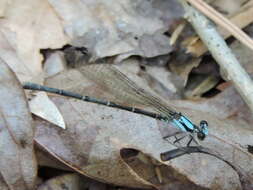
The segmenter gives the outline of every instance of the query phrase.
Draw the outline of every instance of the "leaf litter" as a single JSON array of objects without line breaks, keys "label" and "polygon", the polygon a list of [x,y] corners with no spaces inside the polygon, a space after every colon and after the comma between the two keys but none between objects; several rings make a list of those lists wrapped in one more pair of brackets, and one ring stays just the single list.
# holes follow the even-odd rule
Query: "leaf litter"
[{"label": "leaf litter", "polygon": [[[210,135],[203,145],[216,150],[232,163],[239,165],[252,177],[252,155],[247,152],[247,147],[251,146],[252,132],[250,128],[252,121],[252,115],[240,97],[231,86],[212,98],[203,98],[203,93],[215,88],[216,83],[211,83],[208,88],[204,86],[205,79],[201,82],[203,89],[196,85],[195,90],[188,98],[197,97],[194,101],[186,100],[175,100],[184,97],[186,81],[190,81],[193,66],[199,68],[200,74],[205,72],[200,67],[199,59],[186,56],[183,60],[190,64],[183,67],[177,64],[167,66],[166,62],[174,58],[168,54],[179,52],[178,56],[183,58],[184,54],[174,47],[180,45],[180,36],[173,47],[169,45],[171,39],[163,33],[171,29],[183,15],[175,1],[168,2],[124,1],[102,1],[58,2],[53,0],[48,2],[35,1],[22,7],[17,1],[14,5],[15,9],[19,11],[19,18],[15,21],[17,17],[6,5],[0,10],[4,17],[1,21],[1,46],[0,55],[14,71],[21,82],[28,81],[35,82],[58,88],[65,89],[87,95],[116,100],[101,87],[86,79],[84,75],[77,68],[68,68],[61,54],[64,49],[57,49],[69,44],[76,49],[83,47],[87,48],[89,54],[72,60],[95,60],[107,58],[111,58],[117,63],[124,62],[118,67],[130,78],[137,78],[137,84],[146,88],[150,87],[161,94],[161,98],[170,99],[169,103],[188,116],[196,123],[203,119],[208,120],[210,127]],[[199,154],[183,156],[168,162],[161,162],[160,153],[174,148],[162,139],[164,123],[139,115],[62,97],[55,96],[49,99],[56,105],[60,112],[55,112],[50,116],[62,116],[66,125],[66,130],[61,129],[49,122],[49,116],[43,120],[38,117],[34,117],[36,125],[36,144],[49,154],[77,172],[97,180],[118,185],[130,187],[144,187],[194,189],[200,188],[221,189],[241,189],[240,183],[236,172],[220,160]],[[42,65],[41,49],[46,49],[50,52],[50,48],[58,51],[52,50],[52,57],[45,56],[46,66]],[[152,68],[162,56],[166,56],[160,69]],[[249,61],[251,57],[249,53],[244,62],[246,67],[250,69]],[[146,60],[153,60],[144,62],[137,58],[133,59],[128,57],[137,55]],[[48,106],[44,113],[48,113],[52,107]],[[38,104],[44,105],[44,101],[40,100]],[[31,5],[39,9],[29,9]],[[184,35],[185,28],[179,35]],[[26,7],[30,10],[25,14]],[[238,9],[232,7],[229,11]],[[165,69],[169,66],[170,72]],[[159,79],[160,74],[164,80]],[[216,0],[216,6],[220,5]],[[152,64],[147,67],[146,63]]]},{"label": "leaf litter", "polygon": [[[95,178],[98,179],[101,177],[104,181],[106,177],[110,183],[117,183],[109,180],[116,180],[120,185],[124,185],[120,183],[121,179],[124,184],[126,181],[124,178],[120,179],[119,171],[130,172],[125,169],[123,171],[119,162],[122,161],[119,153],[121,149],[128,148],[134,148],[144,153],[152,154],[152,158],[159,160],[159,154],[165,149],[169,149],[169,145],[161,138],[162,135],[157,122],[150,119],[130,113],[125,113],[123,110],[122,116],[117,116],[121,111],[110,108],[106,108],[102,106],[93,105],[89,103],[84,103],[85,105],[78,101],[70,99],[71,104],[69,108],[66,108],[66,110],[76,110],[76,113],[71,113],[74,115],[70,115],[67,111],[67,115],[62,117],[69,117],[75,121],[75,117],[77,117],[76,121],[71,124],[67,123],[68,131],[72,126],[81,125],[80,123],[82,120],[85,124],[82,125],[82,129],[85,130],[83,126],[85,125],[89,126],[90,124],[93,132],[89,132],[90,129],[84,133],[84,137],[79,138],[88,140],[87,135],[89,136],[91,143],[93,139],[100,139],[100,143],[99,141],[96,145],[87,145],[89,143],[85,143],[88,147],[86,154],[88,156],[78,156],[74,160],[81,157],[90,160],[88,155],[90,151],[92,152],[92,157],[101,159],[99,162],[97,160],[94,162],[98,163],[98,167],[92,164],[92,169],[82,171],[81,173],[88,172],[86,175],[91,176],[96,175],[96,173],[103,174],[100,170],[102,167],[102,170],[111,171],[112,175],[116,173],[118,175],[113,177],[109,176],[96,176]],[[180,168],[180,172],[184,174],[192,180],[199,180],[201,181],[195,182],[195,183],[199,184],[203,183],[203,185],[214,181],[219,173],[220,176],[220,180],[216,180],[216,184],[221,184],[226,187],[229,187],[230,182],[235,185],[235,179],[237,179],[236,173],[228,166],[221,162],[217,162],[217,160],[206,156],[194,155],[195,156],[191,156],[184,158],[180,158],[169,164],[175,163],[174,169]],[[225,132],[221,129],[229,128],[225,126],[229,126],[231,125],[235,126],[239,124],[235,122],[231,124],[231,120],[227,120],[228,124],[225,125],[226,121],[224,119],[222,122],[218,119],[202,112],[202,114],[186,109],[178,108],[177,110],[183,110],[189,117],[195,121],[198,121],[202,119],[205,119],[210,122],[210,129],[212,133],[216,132],[214,137],[210,136],[209,138],[218,141],[214,148],[220,150],[228,160],[229,159],[233,160],[237,154],[232,153],[236,150],[240,152],[239,156],[245,155],[243,159],[236,159],[236,164],[242,165],[245,163],[251,162],[252,156],[248,155],[240,146],[234,145],[224,148],[224,146],[227,142],[219,141],[215,136],[220,136]],[[45,128],[39,126],[39,131],[45,130],[47,131],[46,135],[42,135],[44,139],[42,143],[39,141],[40,137],[38,139],[39,144],[46,147],[46,149],[51,146],[55,146],[55,143],[49,146],[48,144],[44,145],[42,144],[53,140],[45,140],[48,138],[48,134],[53,134],[52,132],[48,132]],[[246,144],[250,143],[251,136],[249,136],[251,131],[247,130],[238,137],[244,136],[245,141],[241,144]],[[217,167],[217,171],[212,170],[213,178],[208,173],[208,177],[205,169],[215,164]],[[61,152],[56,154],[59,156],[63,156],[63,160],[67,163],[73,163],[69,159],[70,155],[68,153],[64,156]],[[105,165],[101,160],[106,162],[108,157],[114,160],[115,155],[115,161],[120,165],[119,167],[116,163],[112,164],[112,160],[108,161]],[[227,172],[230,173],[229,179],[225,179],[221,177]],[[64,138],[58,137],[59,141],[66,141],[62,139],[67,139],[65,136],[68,136],[69,140],[71,135],[64,135]],[[229,137],[230,133],[234,134],[238,128],[235,128],[235,132],[233,133],[231,128],[231,131],[224,136]],[[63,106],[65,98],[61,98],[60,107]],[[205,142],[205,146],[213,146],[214,142],[209,145],[208,140]],[[50,153],[52,150],[63,150],[63,148],[50,148]],[[127,181],[127,186],[131,186],[132,182],[135,186],[137,185],[133,182]],[[145,123],[145,119],[152,121],[152,124]],[[91,91],[93,85],[87,87],[88,90],[83,91]],[[231,138],[227,138],[229,143],[232,139],[236,139],[233,135]],[[79,166],[78,168],[74,168],[78,171],[85,166]],[[90,147],[96,147],[94,152],[90,150]],[[112,165],[116,166],[115,170],[119,169],[117,172],[113,170]],[[198,167],[198,163],[203,163],[203,167]],[[80,143],[81,141],[75,135],[75,139]],[[160,147],[154,147],[152,142],[156,142],[155,144]],[[147,133],[149,129],[156,130],[151,132]],[[196,163],[190,165],[186,163],[190,162]],[[137,170],[143,172],[146,168],[145,166],[142,170]],[[80,148],[70,148],[73,150],[77,150]],[[129,176],[130,173],[122,175],[123,176]],[[75,162],[74,163],[74,167],[79,165]],[[133,119],[137,117],[141,118],[137,120]],[[147,141],[151,144],[147,147]],[[62,113],[66,112],[60,108]],[[94,121],[96,121],[96,128],[94,125]],[[77,134],[81,135],[81,132],[76,132]],[[53,135],[55,140],[57,135]],[[223,135],[220,139],[225,139]],[[192,178],[195,174],[197,178]],[[89,174],[89,171],[92,171],[92,174]],[[161,184],[157,183],[158,184],[154,184],[158,186]],[[64,120],[68,121],[71,119],[66,119]],[[110,151],[112,151],[112,155],[110,155]],[[96,172],[97,168],[100,172]],[[160,127],[165,127],[164,124]],[[84,144],[83,147],[83,154],[84,152]],[[159,140],[161,144],[158,145]],[[151,172],[145,171],[149,174]],[[200,179],[199,175],[203,177]],[[230,181],[232,177],[234,180]],[[90,138],[95,135],[96,137]],[[178,104],[182,106],[182,103]],[[108,109],[108,111],[102,111]],[[104,132],[100,132],[101,129]],[[133,134],[139,134],[137,136]],[[240,139],[237,139],[239,143]],[[150,149],[146,149],[150,146]],[[103,160],[103,156],[106,158]],[[106,175],[109,172],[105,172]],[[151,179],[145,179],[148,181]],[[189,181],[184,183],[190,183]],[[89,164],[87,167],[90,168]],[[132,116],[127,116],[130,114]],[[246,126],[248,124],[243,124]],[[215,128],[212,130],[213,126]],[[154,136],[156,134],[159,136]],[[166,145],[161,145],[164,143]],[[167,148],[162,148],[164,146]],[[113,152],[115,154],[113,157]],[[116,160],[121,160],[117,162]],[[130,180],[130,177],[127,179]],[[69,145],[69,141],[67,144]],[[102,145],[98,144],[102,143]],[[192,173],[194,170],[194,174]],[[159,181],[158,179],[155,181]],[[71,90],[75,91],[74,89]],[[134,128],[141,128],[137,129]]]}]

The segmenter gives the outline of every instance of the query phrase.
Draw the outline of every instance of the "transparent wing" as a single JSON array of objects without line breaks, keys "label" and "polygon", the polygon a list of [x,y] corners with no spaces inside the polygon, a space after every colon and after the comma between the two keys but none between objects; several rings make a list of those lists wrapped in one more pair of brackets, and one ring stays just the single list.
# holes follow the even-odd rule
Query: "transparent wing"
[{"label": "transparent wing", "polygon": [[106,64],[90,64],[92,65],[83,66],[78,69],[84,74],[85,78],[86,77],[97,84],[120,100],[128,101],[132,103],[136,103],[148,106],[152,108],[161,114],[171,119],[173,114],[176,113],[174,109],[167,105],[164,101],[150,93],[146,91],[138,86],[125,75],[112,65]]},{"label": "transparent wing", "polygon": [[[173,115],[177,112],[164,101],[156,96],[140,87],[135,83],[129,79],[126,75],[121,72],[115,67],[111,65],[107,64],[90,64],[92,65],[83,66],[78,69],[84,74],[85,78],[86,77],[100,86],[105,90],[111,94],[117,99],[121,101],[127,101],[132,103],[145,105],[150,107],[159,113],[165,116],[169,119],[173,119]],[[171,144],[179,148],[188,144],[190,139],[193,139],[192,143],[199,144],[195,137],[191,133],[185,132],[176,127],[172,125],[171,127],[167,127],[161,126],[160,130],[168,130],[166,131],[161,131],[163,137]]]}]

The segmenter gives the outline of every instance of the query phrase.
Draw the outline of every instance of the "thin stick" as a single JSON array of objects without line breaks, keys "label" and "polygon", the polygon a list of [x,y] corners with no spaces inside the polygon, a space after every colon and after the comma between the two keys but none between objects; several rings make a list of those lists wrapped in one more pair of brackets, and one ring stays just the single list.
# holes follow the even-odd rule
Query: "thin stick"
[{"label": "thin stick", "polygon": [[227,30],[237,39],[242,43],[248,47],[252,50],[253,50],[253,40],[244,32],[241,29],[231,22],[221,14],[202,0],[186,0],[199,10],[203,10],[203,12],[201,12],[207,16],[207,17],[211,19],[217,24],[223,27]]},{"label": "thin stick", "polygon": [[212,55],[226,75],[228,80],[231,80],[235,87],[242,97],[253,113],[253,83],[246,71],[242,68],[240,64],[223,39],[217,31],[214,26],[204,15],[199,12],[194,8],[187,4],[185,0],[177,0],[181,3],[185,10],[187,19],[190,22],[201,39],[207,47]]},{"label": "thin stick", "polygon": [[[246,27],[248,25],[253,22],[253,0],[252,0],[246,4],[242,7],[240,9],[238,13],[230,18],[230,22],[231,22],[237,26],[237,27],[242,28]],[[201,40],[198,40],[198,41],[194,43],[191,45],[187,46],[187,54],[188,52],[198,57],[204,54],[207,50],[206,46],[205,46]],[[217,28],[218,32],[222,35],[224,39],[226,39],[231,36],[231,33],[223,27],[221,26],[217,26]]]}]

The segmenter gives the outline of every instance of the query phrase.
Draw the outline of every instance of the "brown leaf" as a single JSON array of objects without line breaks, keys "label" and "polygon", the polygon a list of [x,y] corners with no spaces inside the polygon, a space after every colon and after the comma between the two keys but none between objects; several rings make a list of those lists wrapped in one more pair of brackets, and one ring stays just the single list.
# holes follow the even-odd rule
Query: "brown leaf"
[{"label": "brown leaf", "polygon": [[37,166],[35,157],[33,149],[33,138],[34,132],[32,119],[29,111],[23,90],[20,85],[12,71],[8,67],[1,59],[0,62],[0,93],[3,101],[0,102],[1,123],[0,142],[1,147],[0,149],[1,153],[0,162],[1,167],[0,171],[5,181],[8,185],[10,189],[16,189],[23,190],[32,189],[34,181],[36,176],[37,170]]},{"label": "brown leaf", "polygon": [[236,41],[231,44],[231,48],[236,57],[240,63],[248,73],[252,74],[253,72],[253,66],[252,62],[253,60],[252,51],[248,48],[244,46],[244,45],[237,41]]},{"label": "brown leaf", "polygon": [[172,71],[173,72],[180,76],[181,77],[183,81],[183,85],[185,86],[188,80],[189,74],[191,73],[192,69],[198,67],[201,60],[202,59],[196,58],[194,58],[189,61],[185,61],[179,64],[180,63],[173,61],[175,62],[172,62],[169,66]]},{"label": "brown leaf", "polygon": [[66,44],[68,40],[63,31],[60,19],[47,1],[30,0],[32,1],[13,1],[10,9],[9,5],[5,10],[3,18],[1,19],[0,36],[0,57],[5,60],[22,82],[29,80],[40,82],[43,80],[42,68],[41,67],[42,56],[40,52],[41,49],[54,48],[59,48]]},{"label": "brown leaf", "polygon": [[226,13],[228,15],[232,15],[239,11],[240,9],[240,8],[244,3],[245,5],[246,0],[239,0],[235,1],[225,0],[217,0],[211,4],[218,10],[223,13]]},{"label": "brown leaf", "polygon": [[[190,155],[176,159],[168,163],[160,163],[160,153],[168,150],[173,147],[162,139],[168,126],[166,123],[128,112],[71,99],[57,96],[52,99],[61,112],[66,123],[67,129],[63,131],[48,123],[37,119],[37,123],[36,142],[53,156],[73,169],[80,173],[102,181],[119,185],[134,187],[150,187],[155,186],[160,187],[168,185],[175,187],[180,184],[184,187],[191,187],[195,189],[200,186],[208,188],[212,188],[212,184],[216,184],[221,189],[228,187],[232,188],[240,186],[236,172],[225,163],[219,160],[209,156],[200,154]],[[209,111],[210,105],[203,110],[197,112],[199,103],[194,104],[189,101],[170,101],[170,105],[177,106],[176,110],[186,114],[190,119],[196,123],[203,119],[207,120],[210,126],[210,135],[201,145],[210,147],[216,151],[221,152],[227,160],[232,160],[238,165],[242,166],[246,173],[250,173],[251,168],[247,166],[253,162],[252,156],[246,153],[245,145],[250,144],[252,136],[249,130],[249,124],[245,123],[241,120],[236,121],[228,119],[221,121],[219,117],[213,117]],[[75,86],[75,88],[83,87],[82,94],[84,95],[93,93],[93,97],[99,97],[104,94],[93,89],[98,87],[93,85],[78,75],[79,86]],[[61,86],[64,90],[64,80],[74,82],[74,80],[69,80],[70,73],[79,73],[72,70],[63,74],[58,77]],[[121,153],[126,148],[135,150],[140,153],[135,156],[126,160]],[[132,78],[133,72],[126,74]],[[55,81],[47,82],[58,85]],[[239,125],[244,125],[244,127],[238,128]],[[70,87],[68,82],[65,87]],[[205,171],[211,170],[211,174]]]},{"label": "brown leaf", "polygon": [[194,76],[189,79],[188,84],[184,92],[184,96],[189,99],[199,98],[200,96],[206,92],[207,92],[211,89],[219,82],[220,78],[212,75],[207,76],[205,75],[196,75],[198,76]]},{"label": "brown leaf", "polygon": [[[110,183],[131,187],[143,187],[160,186],[164,184],[173,184],[178,183],[191,185],[196,184],[200,184],[206,187],[211,187],[207,184],[217,183],[221,187],[231,184],[239,187],[239,182],[235,173],[230,167],[214,158],[197,154],[188,156],[174,160],[172,162],[160,164],[161,175],[164,183],[160,184],[158,176],[155,172],[155,165],[150,161],[145,164],[127,164],[121,159],[120,151],[125,148],[133,148],[149,155],[151,158],[159,161],[159,156],[161,152],[169,150],[172,147],[163,140],[156,121],[143,116],[92,104],[71,100],[68,101],[64,98],[56,97],[53,100],[61,111],[68,127],[64,131],[48,123],[37,120],[36,142],[52,155],[78,172],[96,179]],[[211,147],[213,144],[226,154],[230,160],[236,157],[236,161],[246,169],[250,171],[243,162],[252,163],[252,158],[239,149],[230,146],[231,148],[224,148],[229,146],[228,142],[222,142],[211,136],[207,139],[214,139],[215,144],[209,140],[202,143]],[[193,120],[204,119],[208,119],[211,125],[210,129],[212,134],[216,129],[216,136],[220,136],[229,125],[218,121],[215,118],[191,111],[187,113]],[[239,137],[250,140],[252,137],[246,133],[241,133]],[[212,175],[206,172],[206,170],[212,170]],[[228,132],[235,134],[236,130],[232,130]],[[236,154],[243,160],[237,159]],[[212,128],[217,126],[221,129]],[[223,173],[229,173],[229,176]],[[236,126],[236,122],[232,125]],[[236,139],[238,143],[240,139]],[[167,163],[170,167],[166,167]],[[164,125],[159,127],[166,127]]]},{"label": "brown leaf", "polygon": [[[149,57],[156,55],[166,54],[171,51],[171,47],[169,45],[169,38],[162,34],[167,28],[167,23],[172,22],[173,18],[170,11],[164,9],[164,5],[174,11],[176,5],[177,10],[181,10],[177,3],[173,2],[173,7],[171,2],[165,3],[154,3],[157,8],[162,10],[164,18],[161,18],[160,10],[154,9],[152,3],[147,1],[142,1],[138,2],[133,6],[131,1],[126,1],[122,3],[115,1],[109,5],[107,1],[94,2],[90,3],[84,1],[82,2],[66,1],[60,3],[57,1],[50,1],[50,4],[61,18],[64,26],[64,30],[71,40],[71,45],[79,47],[87,47],[93,59],[95,59],[122,54],[126,54],[125,58],[131,55],[139,55]],[[166,23],[162,21],[166,19]],[[122,15],[119,17],[116,15]],[[94,14],[95,12],[99,14]]]},{"label": "brown leaf", "polygon": [[182,105],[186,108],[190,109],[192,108],[201,112],[204,112],[208,114],[208,115],[212,115],[220,119],[229,119],[241,121],[245,121],[250,125],[252,124],[253,120],[253,116],[247,105],[245,103],[234,87],[230,85],[230,86],[225,89],[220,93],[212,98],[207,99],[207,100],[191,102],[189,101],[177,101],[176,104]]},{"label": "brown leaf", "polygon": [[[114,149],[120,149],[122,142],[118,139],[117,135],[112,133],[120,133],[120,129],[115,131],[119,126],[114,124],[115,129],[111,131],[107,128],[113,121],[114,116],[110,114],[108,116],[108,110],[104,109],[100,110],[101,115],[99,116],[100,126],[97,122],[93,123],[99,119],[91,116],[92,121],[87,121],[83,116],[87,115],[88,112],[93,113],[94,107],[89,110],[79,110],[78,106],[79,102],[66,102],[62,99],[56,98],[59,100],[54,99],[57,106],[63,103],[63,107],[59,107],[61,111],[75,107],[75,111],[72,110],[70,114],[65,115],[63,112],[63,117],[69,121],[66,123],[67,129],[63,131],[47,123],[43,122],[37,120],[36,142],[46,150],[61,161],[62,161],[73,169],[81,173],[81,174],[91,176],[102,181],[105,181],[119,185],[126,185],[134,187],[142,187],[146,185],[140,185],[139,178],[133,173],[129,173],[127,165],[119,158],[119,154],[114,154]],[[119,121],[122,127],[129,125],[131,125],[137,120],[134,120],[127,124],[123,121]],[[117,110],[112,110],[114,115]],[[72,118],[70,121],[65,116]],[[85,111],[86,113],[82,113],[78,111]],[[97,114],[94,112],[94,116]],[[103,121],[105,125],[102,125]],[[87,108],[89,107],[83,106]]]},{"label": "brown leaf", "polygon": [[89,184],[86,179],[76,174],[67,174],[59,176],[58,176],[49,180],[45,183],[39,186],[38,189],[39,190],[50,190],[48,189],[57,190],[65,190],[67,189],[72,190],[76,190],[87,189],[88,186],[89,188]]},{"label": "brown leaf", "polygon": [[167,99],[167,98],[172,99],[176,99],[180,97],[183,86],[183,79],[177,75],[173,73],[168,72],[165,68],[161,67],[152,67],[146,66],[145,68],[145,72],[143,71],[139,72],[139,76],[147,81],[149,87],[158,94],[164,98]]}]

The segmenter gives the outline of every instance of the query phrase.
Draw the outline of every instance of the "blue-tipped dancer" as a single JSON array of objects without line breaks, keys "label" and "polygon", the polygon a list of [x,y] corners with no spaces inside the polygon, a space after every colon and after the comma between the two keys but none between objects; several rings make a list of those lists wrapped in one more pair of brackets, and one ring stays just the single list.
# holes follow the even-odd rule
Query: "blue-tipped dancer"
[{"label": "blue-tipped dancer", "polygon": [[[188,147],[193,140],[196,142],[193,137],[194,134],[197,134],[198,139],[203,140],[208,134],[208,125],[206,121],[202,120],[199,126],[192,123],[187,117],[176,111],[172,108],[168,106],[166,102],[143,89],[139,87],[124,74],[112,65],[104,64],[95,64],[91,65],[80,67],[80,70],[85,76],[99,85],[106,87],[107,90],[118,98],[125,99],[139,103],[150,107],[154,109],[157,113],[147,111],[139,108],[121,105],[120,104],[95,98],[89,96],[85,96],[71,92],[67,91],[31,83],[25,83],[23,86],[24,89],[44,91],[78,99],[85,101],[128,111],[138,114],[140,114],[170,123],[182,132],[186,132],[192,134],[190,140],[187,145]],[[180,141],[182,139],[178,139],[174,142]]]}]

